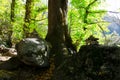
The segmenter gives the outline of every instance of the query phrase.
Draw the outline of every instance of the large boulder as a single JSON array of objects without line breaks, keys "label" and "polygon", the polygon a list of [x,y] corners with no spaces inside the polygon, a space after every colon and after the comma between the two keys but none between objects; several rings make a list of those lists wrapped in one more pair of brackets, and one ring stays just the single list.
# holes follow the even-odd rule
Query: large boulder
[{"label": "large boulder", "polygon": [[48,62],[50,50],[50,44],[44,40],[39,38],[27,38],[22,40],[17,44],[16,45],[16,49],[18,54],[17,55],[18,59],[24,63],[31,66],[44,67],[45,67],[49,66],[49,62]]}]

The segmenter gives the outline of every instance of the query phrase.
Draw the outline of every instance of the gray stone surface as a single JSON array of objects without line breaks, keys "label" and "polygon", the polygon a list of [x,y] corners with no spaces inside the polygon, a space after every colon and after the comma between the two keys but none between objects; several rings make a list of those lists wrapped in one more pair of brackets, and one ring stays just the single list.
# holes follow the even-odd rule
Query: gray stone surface
[{"label": "gray stone surface", "polygon": [[49,62],[48,62],[50,50],[50,44],[44,40],[43,39],[33,38],[28,38],[21,40],[17,45],[16,43],[16,48],[18,55],[18,57],[20,60],[21,61],[28,65],[41,67],[45,67],[49,66]]}]

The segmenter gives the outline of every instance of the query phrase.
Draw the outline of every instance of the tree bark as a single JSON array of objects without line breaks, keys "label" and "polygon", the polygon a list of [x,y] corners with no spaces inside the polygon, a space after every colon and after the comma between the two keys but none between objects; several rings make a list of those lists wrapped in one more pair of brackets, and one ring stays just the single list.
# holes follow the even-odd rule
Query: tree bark
[{"label": "tree bark", "polygon": [[31,20],[31,16],[32,6],[33,0],[26,0],[25,11],[26,9],[24,20],[24,26],[23,24],[24,28],[23,29],[24,33],[24,37],[29,37],[30,36],[29,29],[30,31],[29,27]]},{"label": "tree bark", "polygon": [[49,0],[48,5],[48,34],[47,32],[46,40],[51,43],[52,46],[51,55],[55,55],[56,59],[56,63],[55,63],[57,67],[62,61],[63,63],[63,61],[65,57],[63,56],[67,56],[69,52],[68,53],[68,49],[75,50],[72,44],[72,41],[70,36],[68,32],[67,19],[66,21],[67,17],[67,12],[68,0]]},{"label": "tree bark", "polygon": [[[16,0],[12,0],[11,7],[10,19],[12,23],[15,21],[15,10]],[[12,27],[11,27],[9,32],[8,37],[7,45],[10,47],[12,47],[12,38],[11,38],[13,31],[12,32]]]},{"label": "tree bark", "polygon": [[12,0],[11,7],[11,13],[10,18],[13,23],[15,21],[14,17],[15,19],[15,8],[16,0]]}]

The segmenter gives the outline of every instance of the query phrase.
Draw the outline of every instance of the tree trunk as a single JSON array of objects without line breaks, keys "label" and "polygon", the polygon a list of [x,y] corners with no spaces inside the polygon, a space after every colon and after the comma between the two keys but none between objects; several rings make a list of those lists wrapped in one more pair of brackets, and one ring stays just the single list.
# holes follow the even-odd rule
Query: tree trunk
[{"label": "tree trunk", "polygon": [[72,41],[70,35],[68,33],[68,29],[67,22],[66,17],[67,19],[67,8],[68,0],[49,0],[48,5],[48,34],[47,32],[46,40],[52,44],[52,48],[51,53],[53,55],[55,55],[56,61],[55,65],[56,64],[57,67],[62,61],[63,63],[63,61],[65,57],[63,56],[67,56],[69,52],[68,53],[68,49],[75,50],[72,44]]},{"label": "tree trunk", "polygon": [[16,0],[12,0],[11,7],[11,15],[10,16],[11,22],[14,22],[15,21],[14,17],[15,19],[15,11],[14,13],[15,9]]},{"label": "tree trunk", "polygon": [[25,11],[26,9],[24,20],[24,26],[23,24],[24,28],[23,29],[24,33],[24,37],[29,37],[30,36],[29,29],[30,31],[29,27],[31,20],[31,16],[32,6],[33,0],[26,0]]},{"label": "tree trunk", "polygon": [[[16,0],[12,0],[11,7],[11,11],[10,18],[12,24],[15,20],[15,10]],[[8,39],[7,43],[9,47],[12,47],[12,38],[11,38],[13,31],[12,32],[12,27],[11,27],[8,35]]]}]

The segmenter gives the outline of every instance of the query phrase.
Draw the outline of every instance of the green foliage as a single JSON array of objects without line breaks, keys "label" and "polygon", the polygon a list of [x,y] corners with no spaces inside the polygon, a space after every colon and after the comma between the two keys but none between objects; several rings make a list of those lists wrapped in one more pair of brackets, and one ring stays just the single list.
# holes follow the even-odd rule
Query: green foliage
[{"label": "green foliage", "polygon": [[8,40],[8,37],[12,27],[10,23],[9,15],[10,11],[10,6],[9,1],[11,0],[5,0],[7,1],[1,0],[0,1],[0,38],[1,38],[3,42]]},{"label": "green foliage", "polygon": [[[69,33],[71,34],[73,41],[77,46],[85,44],[85,39],[87,39],[90,35],[94,35],[100,38],[102,34],[100,33],[104,31],[101,29],[107,30],[106,27],[107,24],[104,21],[103,23],[102,17],[104,16],[105,10],[101,10],[98,8],[101,0],[70,0],[68,14],[68,19]],[[47,27],[48,23],[47,18],[48,18],[47,13],[48,15],[47,6],[47,5],[42,2],[44,1],[40,0],[34,0],[32,6],[31,16],[30,23],[24,23],[25,11],[25,0],[16,0],[15,9],[15,22],[11,22],[10,17],[10,11],[11,1],[13,0],[9,0],[3,1],[5,0],[0,0],[0,28],[3,29],[3,23],[5,23],[5,26],[8,26],[6,31],[8,30],[13,31],[12,38],[13,42],[15,42],[21,40],[23,37],[23,30],[24,24],[29,26],[27,31],[29,31],[31,33],[35,28],[37,32],[38,32],[41,37],[45,38],[47,31]],[[98,26],[100,25],[102,28],[102,29]],[[2,32],[1,30],[0,33]]]},{"label": "green foliage", "polygon": [[100,38],[102,36],[102,32],[103,32],[99,26],[99,24],[102,28],[102,29],[106,30],[106,25],[107,25],[102,19],[104,15],[106,12],[107,11],[98,9],[98,7],[100,4],[100,0],[71,0],[69,8],[68,17],[68,21],[69,27],[73,41],[74,41],[74,43],[78,45],[78,44],[82,45],[85,44],[85,39],[86,39],[91,35],[92,35],[96,36]]},{"label": "green foliage", "polygon": [[[27,30],[31,32],[30,33],[35,29],[37,30],[40,36],[44,38],[46,34],[47,30],[46,31],[47,21],[47,15],[46,17],[47,13],[46,15],[47,10],[47,6],[44,4],[40,2],[42,1],[36,0],[32,3],[34,3],[34,5],[32,5],[32,9],[31,18],[30,24],[28,24],[29,26],[28,25],[29,29],[28,27],[29,30]],[[23,18],[24,20],[25,9],[24,8],[25,4],[23,4],[23,8],[18,10],[23,10],[23,12],[19,11],[21,12],[18,11],[18,15],[19,14],[16,18],[16,23],[17,23],[21,26],[23,27],[22,23],[23,24],[24,23]],[[19,4],[17,8],[16,7],[16,11],[19,7],[20,8],[22,7],[19,5],[21,5],[19,1]]]},{"label": "green foliage", "polygon": [[[15,7],[15,11],[14,9],[15,15],[15,21],[13,22],[11,22],[10,17],[11,5],[11,1],[13,0],[9,0],[3,1],[5,0],[0,0],[0,4],[1,2],[0,7],[0,29],[1,27],[0,34],[1,32],[0,36],[6,33],[4,32],[3,34],[3,31],[9,32],[7,31],[13,31],[12,37],[12,41],[15,43],[22,39],[23,37],[23,28],[24,22],[25,12],[25,4],[26,6],[25,2],[26,4],[25,0],[16,0]],[[30,32],[31,33],[35,28],[36,30],[39,34],[41,37],[45,38],[47,31],[47,23],[48,25],[47,18],[47,6],[40,1],[42,0],[34,0],[33,5],[30,6],[32,6],[31,17],[30,22],[29,24],[25,23],[26,24],[28,25],[28,30],[26,30]],[[0,37],[3,38],[3,37],[4,36]]]},{"label": "green foliage", "polygon": [[32,14],[33,16],[32,15],[32,20],[31,25],[33,25],[33,29],[37,29],[36,30],[39,34],[41,37],[45,38],[45,37],[47,33],[47,23],[48,25],[47,18],[47,5],[43,4],[40,0],[36,0],[34,3]]}]

